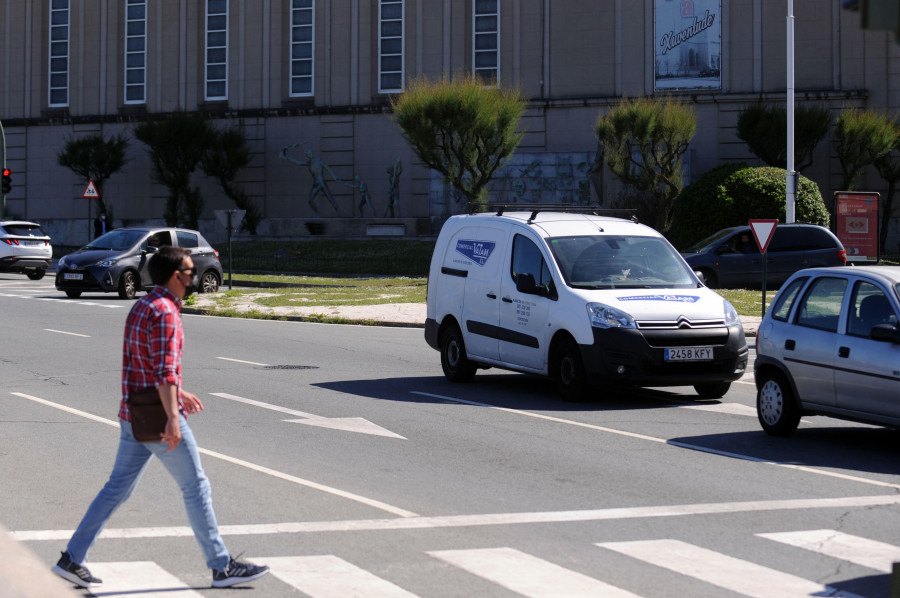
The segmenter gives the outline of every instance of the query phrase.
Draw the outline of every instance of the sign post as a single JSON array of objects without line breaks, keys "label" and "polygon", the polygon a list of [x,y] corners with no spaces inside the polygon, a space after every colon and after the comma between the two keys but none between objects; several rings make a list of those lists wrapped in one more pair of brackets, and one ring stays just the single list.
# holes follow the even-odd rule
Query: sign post
[{"label": "sign post", "polygon": [[87,220],[88,242],[92,241],[91,228],[92,224],[91,211],[92,200],[100,197],[99,193],[92,179],[90,179],[81,197],[88,200],[88,215]]},{"label": "sign post", "polygon": [[233,270],[232,236],[234,232],[242,223],[246,210],[230,209],[228,210],[215,210],[214,212],[218,221],[226,228],[228,247],[228,281],[229,291],[233,288],[232,276]]},{"label": "sign post", "polygon": [[774,234],[778,221],[774,219],[750,219],[748,223],[753,233],[756,242],[762,257],[762,290],[761,315],[765,316],[766,306],[767,265],[767,248]]}]

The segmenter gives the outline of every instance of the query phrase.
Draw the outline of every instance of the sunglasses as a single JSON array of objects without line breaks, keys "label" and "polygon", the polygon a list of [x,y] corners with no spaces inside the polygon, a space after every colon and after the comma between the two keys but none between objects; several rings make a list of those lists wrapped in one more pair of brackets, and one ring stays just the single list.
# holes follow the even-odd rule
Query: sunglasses
[{"label": "sunglasses", "polygon": [[192,267],[190,268],[181,268],[177,269],[177,271],[182,273],[186,273],[192,276],[196,274],[197,273],[197,269],[196,267]]}]

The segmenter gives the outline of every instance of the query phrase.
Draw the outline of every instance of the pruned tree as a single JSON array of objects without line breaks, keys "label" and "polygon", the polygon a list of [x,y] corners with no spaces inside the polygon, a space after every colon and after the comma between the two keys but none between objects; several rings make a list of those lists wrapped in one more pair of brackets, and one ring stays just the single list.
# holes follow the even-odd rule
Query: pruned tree
[{"label": "pruned tree", "polygon": [[257,227],[262,217],[258,206],[252,202],[242,186],[238,185],[235,181],[238,171],[247,166],[251,159],[250,149],[247,144],[245,135],[238,128],[214,131],[212,138],[213,143],[202,153],[201,165],[206,175],[217,180],[226,196],[233,201],[237,208],[245,211],[242,227],[246,228],[251,234],[256,234]]},{"label": "pruned tree", "polygon": [[95,200],[99,212],[108,212],[103,189],[105,181],[123,168],[127,160],[125,156],[129,142],[125,135],[117,135],[105,139],[102,134],[90,134],[66,140],[62,150],[57,153],[57,164],[68,168],[85,181],[93,180],[99,196]]},{"label": "pruned tree", "polygon": [[875,161],[889,152],[896,146],[900,137],[896,120],[884,112],[873,110],[862,110],[851,108],[841,112],[836,121],[835,132],[836,151],[843,173],[841,190],[854,190],[857,180],[867,166],[873,165]]},{"label": "pruned tree", "polygon": [[526,105],[519,91],[487,86],[479,78],[459,75],[432,82],[423,76],[410,82],[407,91],[391,100],[394,117],[403,135],[421,162],[443,175],[446,181],[463,195],[470,204],[484,203],[485,187],[496,171],[513,153],[525,134],[517,129]]},{"label": "pruned tree", "polygon": [[683,172],[683,157],[696,131],[697,121],[694,110],[672,97],[623,99],[604,114],[600,115],[595,126],[595,132],[604,152],[606,163],[615,176],[636,191],[628,194],[633,197],[643,198],[638,212],[639,218],[664,233],[668,228],[675,200],[684,185]]},{"label": "pruned tree", "polygon": [[874,165],[882,179],[888,184],[888,190],[879,200],[879,245],[881,252],[885,252],[889,224],[894,212],[894,198],[897,187],[900,182],[900,131],[898,131],[898,140],[892,150],[875,159]]},{"label": "pruned tree", "polygon": [[197,229],[203,206],[203,200],[198,188],[191,186],[191,176],[201,162],[204,154],[213,142],[215,132],[207,121],[199,117],[180,114],[147,121],[134,128],[135,137],[147,145],[149,154],[154,168],[154,179],[169,189],[164,218],[168,225],[173,226],[181,225]]},{"label": "pruned tree", "polygon": [[[751,151],[767,165],[784,169],[787,165],[787,109],[782,105],[755,103],[743,109],[739,114],[737,126],[737,134],[740,139],[746,142]],[[794,146],[795,170],[801,171],[809,167],[813,162],[813,154],[816,147],[827,134],[830,124],[830,115],[827,108],[805,104],[796,106],[794,116]]]}]

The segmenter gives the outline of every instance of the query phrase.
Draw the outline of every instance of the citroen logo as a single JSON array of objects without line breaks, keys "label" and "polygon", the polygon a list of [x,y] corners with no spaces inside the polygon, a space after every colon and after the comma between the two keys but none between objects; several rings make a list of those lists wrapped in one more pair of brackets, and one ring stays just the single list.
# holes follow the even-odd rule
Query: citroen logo
[{"label": "citroen logo", "polygon": [[690,320],[686,317],[682,315],[678,318],[677,323],[677,327],[680,329],[692,328]]}]

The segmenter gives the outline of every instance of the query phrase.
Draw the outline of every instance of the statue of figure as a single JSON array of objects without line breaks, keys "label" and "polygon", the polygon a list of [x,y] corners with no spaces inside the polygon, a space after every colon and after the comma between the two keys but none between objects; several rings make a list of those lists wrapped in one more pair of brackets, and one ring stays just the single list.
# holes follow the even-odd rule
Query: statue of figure
[{"label": "statue of figure", "polygon": [[386,218],[389,213],[391,217],[395,217],[395,206],[397,210],[396,216],[400,217],[399,208],[399,178],[402,171],[402,162],[400,158],[397,158],[396,163],[386,168],[389,178],[388,201],[384,215]]},{"label": "statue of figure", "polygon": [[358,175],[354,177],[354,182],[353,187],[359,190],[361,197],[358,207],[361,218],[363,215],[363,210],[364,206],[368,206],[374,217],[377,216],[376,212],[372,204],[367,185]]},{"label": "statue of figure", "polygon": [[314,203],[314,199],[319,193],[323,193],[329,201],[339,216],[341,216],[341,211],[328,186],[325,177],[326,169],[334,181],[343,182],[339,179],[325,162],[319,158],[314,156],[310,149],[305,149],[306,161],[301,161],[291,158],[287,155],[287,150],[298,144],[283,147],[278,156],[300,166],[307,166],[313,182],[308,195],[308,203],[318,217],[319,213]]}]

